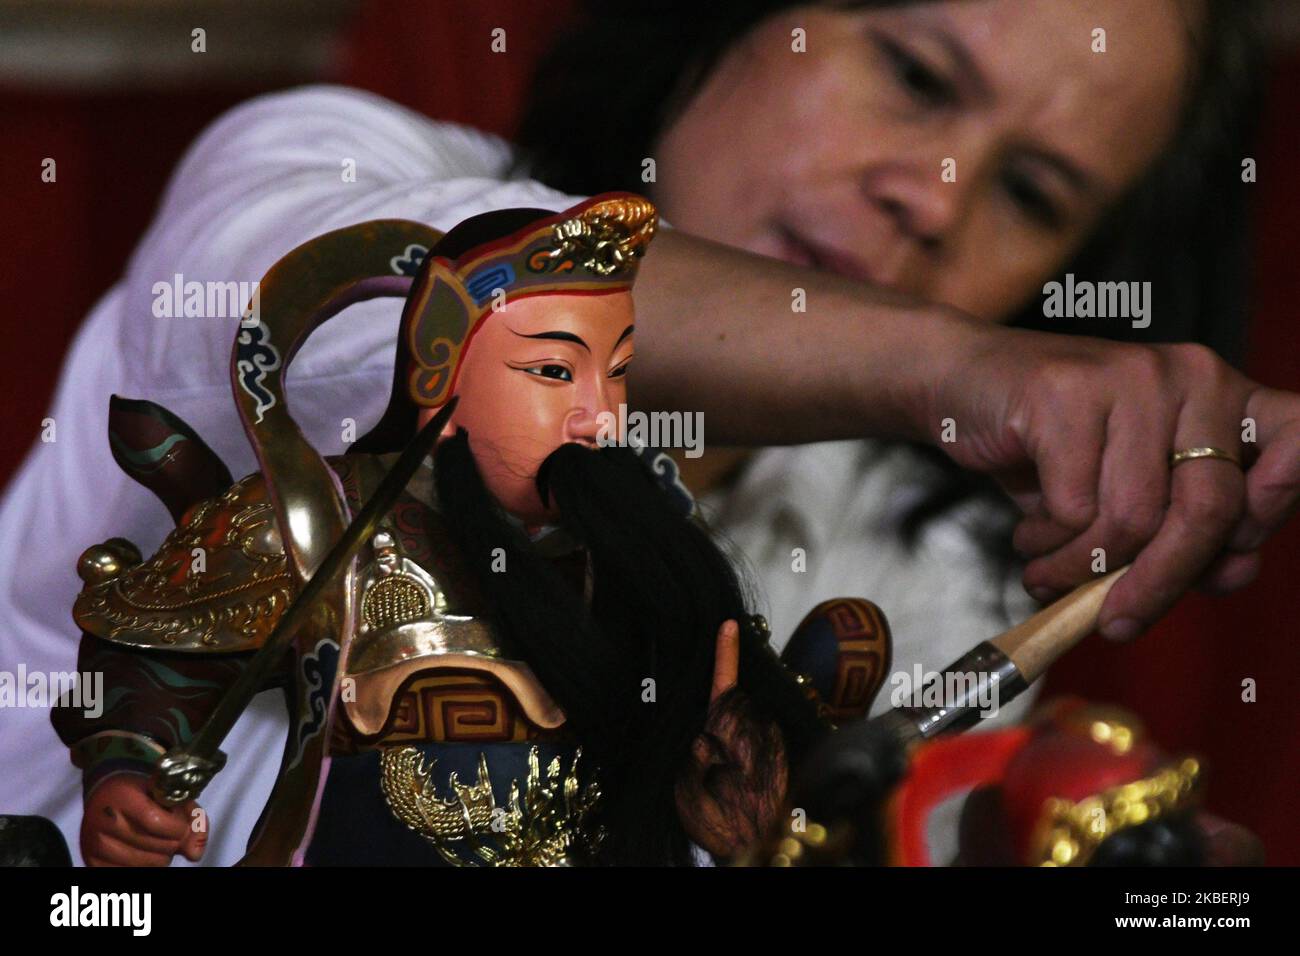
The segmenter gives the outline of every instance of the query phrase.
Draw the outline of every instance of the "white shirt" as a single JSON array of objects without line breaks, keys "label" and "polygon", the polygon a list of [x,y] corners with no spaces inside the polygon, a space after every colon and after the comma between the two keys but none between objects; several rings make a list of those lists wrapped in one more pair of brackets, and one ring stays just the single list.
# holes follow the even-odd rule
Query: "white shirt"
[{"label": "white shirt", "polygon": [[[738,549],[760,584],[775,642],[783,644],[812,606],[831,597],[864,597],[880,605],[891,627],[894,651],[892,672],[938,671],[975,646],[1027,617],[1036,606],[1014,579],[998,580],[976,542],[976,532],[996,520],[980,502],[968,502],[924,526],[914,547],[905,543],[898,530],[902,519],[940,477],[938,469],[905,446],[866,440],[765,449],[757,454],[727,494],[706,496],[701,503],[712,524]],[[872,708],[873,715],[890,707],[890,689],[887,682]]]},{"label": "white shirt", "polygon": [[[171,528],[170,518],[158,499],[126,477],[112,460],[106,437],[109,395],[155,400],[188,422],[239,477],[257,468],[235,412],[227,373],[237,319],[154,318],[154,284],[182,274],[185,281],[257,281],[278,258],[307,239],[339,227],[374,218],[411,218],[444,230],[485,210],[516,206],[562,210],[581,200],[524,178],[507,179],[512,148],[498,137],[427,118],[368,93],[320,85],[256,98],[221,117],[194,143],[172,178],[159,212],[118,282],[91,311],[67,355],[52,411],[56,440],[34,445],[0,503],[0,603],[0,671],[72,672],[80,636],[70,612],[81,585],[74,568],[80,551],[113,536],[127,537],[150,555]],[[779,644],[812,603],[841,594],[858,594],[880,603],[895,626],[895,669],[919,660],[935,668],[1006,624],[974,613],[971,600],[985,596],[976,558],[951,532],[933,531],[920,558],[903,556],[875,519],[893,507],[888,496],[906,485],[906,468],[886,453],[876,462],[859,442],[763,451],[720,517],[720,529],[746,548],[771,601],[767,611]],[[289,400],[298,423],[322,455],[343,452],[343,419],[355,420],[358,434],[379,418],[387,401],[400,300],[385,299],[355,305],[316,333],[293,363]],[[238,860],[277,774],[288,725],[279,694],[260,695],[224,743],[230,762],[202,795],[212,828],[204,863],[226,865]],[[5,709],[0,712],[0,812],[45,815],[60,825],[79,863],[80,779],[52,728],[47,709]],[[808,572],[792,576],[788,554],[796,546],[808,548]]]},{"label": "white shirt", "polygon": [[[968,501],[924,526],[912,547],[899,534],[899,522],[940,477],[936,467],[905,446],[871,441],[821,443],[759,451],[726,495],[709,495],[700,503],[707,517],[740,552],[732,558],[749,565],[767,603],[766,612],[775,642],[781,646],[812,607],[833,596],[864,597],[879,605],[891,627],[893,658],[889,676],[871,706],[871,715],[910,701],[903,696],[978,644],[1028,617],[1037,607],[1012,573],[999,580],[976,542],[976,534],[998,522],[982,502]],[[933,809],[927,829],[930,860],[946,864],[956,856],[958,826],[965,793],[957,793]],[[994,708],[976,727],[981,731],[1021,720],[1037,695],[1034,687],[1009,704]]]}]

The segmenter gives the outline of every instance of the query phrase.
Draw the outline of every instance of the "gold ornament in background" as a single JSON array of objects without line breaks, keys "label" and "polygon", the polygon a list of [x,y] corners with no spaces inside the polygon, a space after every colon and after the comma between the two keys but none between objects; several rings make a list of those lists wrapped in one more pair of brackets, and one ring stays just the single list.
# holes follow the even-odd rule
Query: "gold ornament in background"
[{"label": "gold ornament in background", "polygon": [[1186,758],[1177,765],[1160,770],[1153,776],[1116,787],[1077,802],[1056,798],[1049,800],[1044,810],[1045,820],[1040,826],[1040,866],[1076,866],[1085,864],[1103,840],[1116,832],[1154,820],[1183,808],[1195,800],[1201,776],[1201,766],[1194,758]]}]

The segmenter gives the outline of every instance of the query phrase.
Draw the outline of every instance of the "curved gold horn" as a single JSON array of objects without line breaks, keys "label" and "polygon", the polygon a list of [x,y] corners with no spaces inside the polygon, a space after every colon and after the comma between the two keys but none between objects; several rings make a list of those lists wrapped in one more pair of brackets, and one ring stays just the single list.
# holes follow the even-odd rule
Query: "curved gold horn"
[{"label": "curved gold horn", "polygon": [[405,297],[421,260],[443,233],[425,225],[407,220],[375,220],[336,230],[310,240],[285,255],[266,273],[241,322],[232,353],[231,378],[236,404],[268,488],[290,566],[300,584],[306,581],[346,526],[345,509],[328,466],[304,436],[286,405],[284,381],[291,360],[310,334],[350,304],[380,297]]}]

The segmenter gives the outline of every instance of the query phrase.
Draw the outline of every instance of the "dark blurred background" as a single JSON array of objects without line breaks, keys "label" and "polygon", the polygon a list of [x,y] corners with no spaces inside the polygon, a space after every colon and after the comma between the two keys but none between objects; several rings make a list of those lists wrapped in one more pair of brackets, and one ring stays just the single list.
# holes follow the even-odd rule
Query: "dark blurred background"
[{"label": "dark blurred background", "polygon": [[[38,434],[65,349],[91,306],[119,277],[129,254],[150,221],[168,175],[192,139],[219,113],[253,94],[323,80],[366,88],[438,119],[467,123],[510,138],[534,62],[574,9],[571,0],[537,4],[499,0],[0,0],[0,222],[9,238],[0,265],[6,372],[0,379],[0,482],[6,481]],[[1116,648],[1094,637],[1054,669],[1048,692],[1070,692],[1130,707],[1165,748],[1198,752],[1210,761],[1210,808],[1253,829],[1264,841],[1271,864],[1300,864],[1300,699],[1300,630],[1295,603],[1300,569],[1300,521],[1265,548],[1265,573],[1250,589],[1228,598],[1188,597],[1156,630],[1131,647]],[[1255,153],[1259,172],[1254,240],[1255,306],[1245,371],[1266,384],[1300,391],[1300,271],[1295,261],[1300,222],[1300,178],[1294,170],[1300,136],[1300,3],[1275,0],[1270,31],[1276,54],[1263,133]],[[508,54],[489,54],[490,32],[498,26],[507,29]],[[1241,682],[1249,676],[1258,683],[1258,703],[1241,703]],[[40,181],[43,158],[58,160],[57,186]],[[190,53],[190,30],[206,29],[207,53]]]}]

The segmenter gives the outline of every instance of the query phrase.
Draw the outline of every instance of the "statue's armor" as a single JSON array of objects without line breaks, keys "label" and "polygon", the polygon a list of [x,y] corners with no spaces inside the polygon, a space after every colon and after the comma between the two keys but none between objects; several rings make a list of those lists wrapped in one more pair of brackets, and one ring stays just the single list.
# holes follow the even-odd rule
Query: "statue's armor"
[{"label": "statue's armor", "polygon": [[[155,775],[151,792],[165,805],[179,805],[198,792],[225,758],[214,747],[252,692],[279,686],[289,708],[289,731],[279,774],[242,862],[250,864],[407,863],[561,864],[594,858],[600,842],[598,769],[587,766],[559,708],[525,662],[505,657],[488,608],[444,524],[429,461],[410,480],[390,508],[386,477],[398,455],[355,454],[322,460],[289,411],[285,383],[290,363],[314,330],[353,303],[386,296],[404,296],[391,403],[360,447],[408,450],[404,466],[449,422],[458,365],[476,327],[499,308],[498,295],[630,293],[637,265],[658,225],[653,204],[633,194],[609,192],[451,257],[432,254],[443,234],[413,220],[373,220],[331,231],[296,247],[266,272],[236,331],[230,366],[232,397],[260,471],[238,482],[194,430],[160,405],[115,396],[110,402],[109,435],[114,460],[167,507],[177,526],[147,562],[133,543],[115,538],[83,553],[78,570],[86,584],[73,613],[83,632],[78,669],[105,674],[106,707],[95,719],[71,708],[55,708],[53,721],[89,789],[119,771]],[[888,631],[869,604],[850,600],[823,605],[800,626],[787,659],[828,720],[853,717],[868,706],[888,663]],[[557,530],[532,542],[586,597],[592,593],[587,555]],[[694,503],[669,456],[653,448],[633,449],[683,515],[694,514]],[[377,500],[389,510],[376,528],[364,503]],[[755,618],[744,633],[767,638]],[[422,427],[417,408],[434,414]]]},{"label": "statue's armor", "polygon": [[[358,627],[345,646],[339,708],[329,738],[330,765],[305,863],[435,863],[552,864],[579,861],[593,854],[601,836],[594,820],[598,794],[594,773],[563,729],[564,715],[525,663],[503,657],[491,619],[435,508],[431,463],[426,461],[357,560]],[[163,752],[190,737],[291,602],[294,590],[264,483],[256,473],[188,509],[151,560],[143,561],[119,538],[83,554],[80,571],[87,582],[73,613],[86,635],[83,649],[121,694],[98,722],[73,714],[58,727],[86,774],[88,788],[114,770],[148,771]],[[351,455],[328,459],[353,513],[359,510],[396,456]],[[586,585],[586,555],[557,531],[538,543],[581,589]]]},{"label": "statue's armor", "polygon": [[[356,559],[357,625],[339,662],[307,659],[304,674],[342,667],[344,676],[328,744],[329,764],[305,864],[559,864],[588,860],[600,845],[598,771],[583,762],[578,742],[565,732],[563,713],[526,664],[503,656],[491,617],[439,514],[430,462],[426,461]],[[290,605],[295,592],[264,481],[256,473],[181,511],[179,523],[148,562],[122,538],[88,549],[78,567],[86,583],[73,612],[84,633],[79,669],[104,672],[110,704],[96,720],[67,707],[55,709],[55,724],[90,788],[113,772],[150,773],[165,751],[188,742]],[[815,607],[791,639],[783,656],[828,721],[864,715],[889,666],[888,627],[873,604],[840,598]],[[368,498],[396,456],[348,455],[327,459],[352,514]],[[586,555],[557,530],[535,543],[584,593],[590,588]],[[289,684],[290,656],[268,686]]]}]

